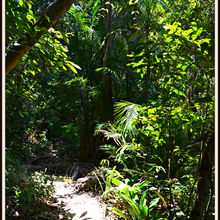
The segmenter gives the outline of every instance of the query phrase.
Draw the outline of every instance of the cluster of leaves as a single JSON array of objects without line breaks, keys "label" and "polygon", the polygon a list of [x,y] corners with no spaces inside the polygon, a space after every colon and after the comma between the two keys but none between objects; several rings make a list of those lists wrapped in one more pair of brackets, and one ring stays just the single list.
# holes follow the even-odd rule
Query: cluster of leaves
[{"label": "cluster of leaves", "polygon": [[[52,128],[51,137],[57,136],[56,131],[58,129],[62,129],[64,134],[64,138],[69,144],[72,143],[72,139],[68,135],[69,130],[71,130],[72,123],[68,121],[63,123],[56,120],[58,115],[54,112],[50,112],[51,116],[48,118],[48,113],[52,110],[61,111],[60,106],[55,104],[58,100],[53,100],[54,93],[57,92],[63,94],[63,90],[68,89],[70,93],[74,92],[74,88],[70,88],[69,84],[64,82],[72,79],[80,68],[80,67],[73,62],[67,59],[68,45],[68,37],[72,33],[62,33],[52,28],[50,28],[47,34],[42,37],[34,46],[32,50],[23,58],[20,64],[16,69],[14,75],[8,75],[6,82],[6,95],[7,103],[6,107],[7,129],[7,147],[20,149],[24,150],[28,137],[31,135],[40,141],[41,145],[45,145],[45,141],[42,143],[40,135],[49,138],[48,131],[51,125]],[[39,12],[35,2],[29,1],[28,3],[21,1],[17,2],[8,0],[6,17],[8,17],[7,31],[8,47],[22,40],[22,36],[19,34],[14,32],[11,16],[20,20],[20,23],[15,21],[15,25],[23,25],[23,28],[19,26],[18,29],[24,33],[22,34],[33,35],[33,30],[27,33],[24,31],[28,23],[29,13],[34,14]],[[54,121],[58,122],[58,127],[54,127]],[[66,73],[64,78],[62,75],[64,70]],[[37,21],[35,19],[30,25]],[[18,37],[18,40],[17,40],[12,37]]]},{"label": "cluster of leaves", "polygon": [[189,217],[195,197],[196,180],[198,171],[199,155],[194,149],[187,149],[189,142],[185,140],[187,138],[177,135],[186,133],[188,126],[195,129],[193,131],[197,137],[201,128],[197,128],[196,124],[204,124],[202,116],[188,109],[181,108],[176,106],[168,107],[160,105],[156,107],[155,104],[148,107],[126,102],[120,102],[115,104],[115,119],[114,123],[102,124],[98,126],[96,132],[101,133],[108,139],[114,140],[115,145],[105,145],[100,148],[108,153],[111,163],[116,164],[119,170],[117,171],[115,166],[111,169],[108,162],[105,172],[105,181],[106,187],[103,196],[110,205],[109,209],[124,219],[142,219],[146,218],[153,219],[185,218]]},{"label": "cluster of leaves", "polygon": [[159,217],[159,213],[155,210],[161,197],[164,202],[165,202],[162,196],[158,193],[158,189],[151,186],[150,181],[146,180],[141,182],[136,182],[137,176],[135,175],[131,178],[124,179],[124,176],[120,172],[116,170],[116,165],[113,169],[105,168],[104,167],[100,168],[100,172],[105,173],[106,180],[105,181],[105,190],[102,196],[108,204],[108,210],[125,219],[144,219],[150,216],[155,216],[156,212]]},{"label": "cluster of leaves", "polygon": [[28,172],[25,168],[23,168],[18,160],[12,151],[7,151],[6,170],[6,214],[7,218],[15,218],[16,216],[23,219],[39,219],[43,214],[47,208],[45,205],[52,200],[52,193],[54,192],[53,183],[53,178],[45,174],[45,172],[36,172],[32,174]]}]

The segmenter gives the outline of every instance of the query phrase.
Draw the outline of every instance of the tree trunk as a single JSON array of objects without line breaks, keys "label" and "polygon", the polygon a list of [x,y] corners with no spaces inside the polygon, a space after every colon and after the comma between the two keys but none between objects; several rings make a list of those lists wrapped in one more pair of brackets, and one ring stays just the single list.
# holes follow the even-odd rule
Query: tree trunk
[{"label": "tree trunk", "polygon": [[214,133],[213,133],[209,141],[205,150],[204,155],[202,158],[201,165],[199,171],[199,176],[197,194],[195,203],[192,211],[190,217],[191,220],[202,220],[205,213],[206,208],[209,198],[211,194],[211,180],[212,168],[214,161]]},{"label": "tree trunk", "polygon": [[80,86],[80,92],[81,104],[83,112],[83,119],[82,126],[80,134],[80,144],[79,161],[82,162],[91,162],[90,160],[92,157],[92,151],[91,153],[92,145],[92,133],[91,129],[89,111],[90,113],[88,102],[87,92],[84,88]]},{"label": "tree trunk", "polygon": [[144,75],[144,79],[143,77],[144,82],[144,86],[142,96],[142,100],[143,98],[144,103],[147,103],[148,98],[149,94],[148,93],[150,82],[150,77],[151,71],[150,67],[151,63],[150,46],[149,39],[151,29],[150,28],[150,22],[151,24],[150,15],[151,17],[150,5],[148,5],[147,8],[147,13],[148,19],[146,25],[146,40],[145,55],[147,62],[147,69]]},{"label": "tree trunk", "polygon": [[54,25],[69,9],[74,2],[74,0],[57,0],[57,1],[49,5],[45,11],[43,13],[39,19],[32,27],[34,35],[32,36],[26,36],[26,39],[23,39],[20,43],[20,45],[15,45],[9,49],[9,50],[6,55],[6,75],[16,67],[18,63],[21,59],[31,48],[36,42],[38,42],[39,38],[48,31],[48,29]]},{"label": "tree trunk", "polygon": [[[102,109],[103,119],[104,121],[108,121],[113,119],[113,109],[112,90],[112,80],[111,73],[107,72],[104,74],[103,85],[103,98]],[[106,43],[105,51],[103,61],[103,67],[109,67],[109,58],[110,50],[112,35],[110,35]],[[106,35],[110,33],[111,29],[111,16],[112,8],[111,4],[107,4],[107,6],[108,12],[105,27],[106,25]]]}]

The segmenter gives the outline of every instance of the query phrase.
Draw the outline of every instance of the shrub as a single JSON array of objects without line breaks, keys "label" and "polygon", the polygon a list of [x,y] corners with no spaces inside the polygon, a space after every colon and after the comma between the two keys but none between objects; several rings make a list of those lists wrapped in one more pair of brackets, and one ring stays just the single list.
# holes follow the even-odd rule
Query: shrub
[{"label": "shrub", "polygon": [[51,194],[54,190],[52,183],[53,183],[53,178],[45,174],[45,172],[40,172],[30,173],[20,165],[19,161],[15,159],[13,155],[9,152],[7,155],[6,168],[6,217],[9,219],[15,218],[15,216],[24,219],[39,219],[42,213],[45,209],[45,201],[49,201],[52,199]]}]

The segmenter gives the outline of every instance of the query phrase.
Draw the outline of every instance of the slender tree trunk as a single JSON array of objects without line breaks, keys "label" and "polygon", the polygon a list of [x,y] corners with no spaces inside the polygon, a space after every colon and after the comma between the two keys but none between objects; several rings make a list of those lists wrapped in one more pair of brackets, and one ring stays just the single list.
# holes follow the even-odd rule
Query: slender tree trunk
[{"label": "slender tree trunk", "polygon": [[20,40],[20,45],[15,45],[9,49],[9,50],[6,55],[6,75],[15,68],[21,59],[32,47],[38,41],[41,36],[47,32],[49,28],[53,26],[69,9],[74,2],[74,0],[57,0],[57,1],[49,5],[45,11],[43,13],[39,19],[32,27],[33,31],[32,35],[28,35],[25,39]]},{"label": "slender tree trunk", "polygon": [[150,21],[151,23],[150,16],[151,16],[150,5],[148,5],[147,10],[148,19],[146,25],[146,43],[145,54],[147,61],[147,69],[144,76],[144,83],[145,87],[144,87],[142,96],[145,103],[148,99],[148,97],[149,83],[151,71],[150,67],[151,63],[150,50],[149,35],[150,37]]},{"label": "slender tree trunk", "polygon": [[[103,85],[103,94],[102,113],[103,119],[104,121],[108,121],[113,119],[113,109],[112,90],[112,80],[111,73],[107,72],[104,74]],[[103,61],[103,67],[109,67],[109,59],[111,43],[112,35],[110,35],[106,43],[105,51]],[[111,18],[112,8],[111,4],[107,4],[107,8],[108,12],[105,25],[106,29],[106,35],[110,33],[111,29]]]},{"label": "slender tree trunk", "polygon": [[212,168],[214,161],[214,133],[213,133],[206,147],[204,154],[202,158],[201,165],[199,171],[199,176],[197,194],[195,203],[191,213],[190,218],[192,220],[202,220],[205,213],[206,207],[208,202],[211,195],[211,191],[212,187],[211,186],[212,182],[211,180],[212,172]]},{"label": "slender tree trunk", "polygon": [[89,113],[90,113],[87,94],[83,87],[81,87],[80,90],[81,103],[83,111],[83,119],[82,126],[80,134],[80,148],[79,157],[79,161],[84,162],[91,162],[90,160],[92,157],[92,151],[91,153],[92,145],[92,134],[91,130],[90,117]]}]

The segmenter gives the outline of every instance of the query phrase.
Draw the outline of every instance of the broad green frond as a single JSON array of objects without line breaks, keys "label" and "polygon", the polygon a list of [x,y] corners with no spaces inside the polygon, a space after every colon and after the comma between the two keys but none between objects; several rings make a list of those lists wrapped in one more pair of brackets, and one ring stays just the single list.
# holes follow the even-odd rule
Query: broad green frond
[{"label": "broad green frond", "polygon": [[122,102],[118,102],[114,105],[115,107],[115,124],[122,126],[123,131],[124,135],[126,133],[131,136],[135,136],[137,130],[135,125],[138,123],[138,119],[140,107],[139,105],[130,102],[124,101]]},{"label": "broad green frond", "polygon": [[110,73],[117,84],[118,83],[120,85],[121,85],[121,81],[120,77],[119,77],[117,72],[107,67],[103,67],[96,69],[96,72],[102,71],[105,75],[105,73]]},{"label": "broad green frond", "polygon": [[96,129],[96,133],[102,133],[107,140],[109,140],[111,137],[115,142],[115,143],[119,145],[120,146],[124,143],[124,139],[122,134],[116,129],[118,128],[113,126],[115,125],[113,125],[109,123],[104,125],[103,124],[99,125],[101,126],[99,127],[103,129]]},{"label": "broad green frond", "polygon": [[102,145],[98,148],[101,148],[99,149],[105,152],[106,153],[110,154],[114,154],[116,151],[116,147],[112,145],[109,145],[105,144],[107,145]]}]

